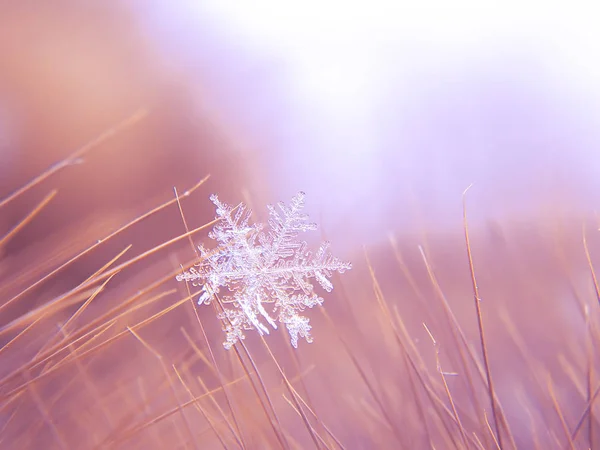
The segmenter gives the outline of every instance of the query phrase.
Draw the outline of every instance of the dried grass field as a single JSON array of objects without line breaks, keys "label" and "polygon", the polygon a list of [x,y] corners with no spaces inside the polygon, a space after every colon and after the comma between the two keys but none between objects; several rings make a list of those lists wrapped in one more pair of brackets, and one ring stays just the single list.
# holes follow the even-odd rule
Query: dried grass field
[{"label": "dried grass field", "polygon": [[466,229],[456,233],[429,232],[425,227],[415,234],[390,233],[387,243],[351,250],[352,271],[334,277],[334,291],[324,294],[324,305],[309,310],[315,342],[292,348],[284,328],[263,337],[252,331],[230,351],[224,350],[222,326],[212,306],[197,306],[198,287],[175,282],[175,276],[197,260],[190,243],[205,242],[215,214],[207,210],[209,178],[157,196],[164,198],[141,214],[76,222],[75,226],[58,226],[32,239],[27,227],[40,227],[53,213],[53,200],[60,192],[49,187],[69,171],[83,170],[74,160],[85,156],[93,167],[93,155],[144,124],[143,111],[103,135],[3,199],[2,211],[27,211],[1,239],[1,416],[0,440],[2,448],[145,448],[403,448],[407,449],[592,448],[599,440],[596,398],[598,394],[598,287],[594,268],[600,249],[596,217],[573,217],[555,210],[536,221],[507,223],[468,228],[468,192],[465,196]]}]

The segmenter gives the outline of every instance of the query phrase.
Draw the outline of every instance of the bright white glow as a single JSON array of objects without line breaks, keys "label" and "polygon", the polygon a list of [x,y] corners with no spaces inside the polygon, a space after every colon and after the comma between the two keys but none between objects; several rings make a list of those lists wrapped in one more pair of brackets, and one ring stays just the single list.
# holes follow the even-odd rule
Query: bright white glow
[{"label": "bright white glow", "polygon": [[428,0],[414,1],[374,0],[370,1],[312,0],[289,2],[275,0],[235,1],[213,0],[191,3],[199,14],[211,16],[228,34],[255,55],[267,55],[287,66],[291,92],[331,127],[355,128],[387,93],[391,84],[397,94],[404,89],[411,91],[410,82],[403,75],[424,66],[430,71],[456,64],[463,58],[487,59],[487,55],[508,49],[535,52],[535,57],[557,67],[574,85],[583,83],[590,89],[600,93],[600,33],[595,19],[597,10],[594,2],[571,2],[536,0],[483,1],[479,0]]},{"label": "bright white glow", "polygon": [[[212,99],[226,110],[223,115],[236,138],[250,142],[245,130],[264,135],[272,153],[278,152],[277,167],[268,168],[275,179],[273,189],[282,192],[283,198],[298,189],[327,193],[323,207],[339,221],[355,220],[356,204],[361,205],[360,226],[367,230],[386,222],[391,211],[409,203],[410,190],[415,188],[415,203],[453,215],[461,191],[473,181],[488,185],[509,208],[523,198],[521,192],[545,177],[527,170],[547,170],[535,162],[546,159],[545,144],[553,152],[548,171],[562,169],[569,157],[584,169],[596,165],[600,171],[597,155],[593,121],[600,116],[600,33],[597,23],[598,12],[594,2],[543,0],[420,0],[372,1],[308,0],[296,3],[277,0],[232,1],[220,0],[181,0],[180,6],[187,1],[188,12],[207,21],[230,46],[221,53],[230,64],[223,70],[224,78],[216,81],[229,97]],[[252,78],[226,76],[249,68]],[[519,206],[525,209],[533,203],[529,199]],[[196,44],[186,41],[186,50]]]},{"label": "bright white glow", "polygon": [[308,0],[300,2],[290,2],[274,0],[236,1],[214,0],[196,3],[203,13],[212,15],[235,35],[246,41],[258,51],[274,54],[284,58],[298,68],[297,79],[310,93],[315,87],[321,95],[326,88],[333,92],[333,101],[338,101],[344,89],[339,83],[339,77],[332,77],[332,73],[344,72],[346,86],[363,85],[362,70],[358,70],[355,80],[349,79],[358,63],[381,64],[390,58],[390,53],[423,50],[438,54],[450,52],[463,53],[496,45],[502,41],[510,40],[515,47],[528,42],[537,43],[546,50],[574,65],[573,70],[584,69],[591,79],[600,73],[600,61],[593,56],[600,48],[600,31],[596,19],[600,10],[594,1],[571,2],[538,0],[483,1],[479,0],[423,0],[419,1],[395,0],[349,1],[337,0]]}]

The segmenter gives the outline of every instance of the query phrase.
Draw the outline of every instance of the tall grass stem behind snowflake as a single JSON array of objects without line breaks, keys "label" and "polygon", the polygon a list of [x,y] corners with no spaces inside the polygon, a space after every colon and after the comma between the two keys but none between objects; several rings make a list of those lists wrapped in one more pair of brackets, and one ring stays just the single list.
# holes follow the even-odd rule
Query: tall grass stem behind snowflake
[{"label": "tall grass stem behind snowflake", "polygon": [[218,317],[223,320],[226,335],[225,348],[229,349],[238,341],[245,338],[244,331],[254,329],[261,334],[269,334],[269,326],[277,330],[277,323],[285,324],[290,336],[291,344],[297,349],[299,336],[305,338],[308,343],[312,342],[309,319],[299,314],[306,309],[322,304],[323,300],[315,291],[310,279],[315,279],[325,291],[330,292],[333,288],[330,278],[335,271],[341,273],[352,268],[350,263],[341,261],[329,254],[329,242],[323,242],[315,253],[309,250],[306,242],[297,240],[299,233],[316,230],[316,225],[308,222],[308,216],[302,213],[305,195],[302,191],[293,197],[290,204],[279,203],[278,208],[268,205],[269,214],[268,227],[263,224],[249,224],[251,212],[243,203],[235,208],[220,201],[216,194],[209,197],[215,205],[218,221],[208,236],[219,244],[211,250],[199,245],[200,261],[194,268],[177,276],[177,281],[188,281],[203,288],[197,304],[208,304],[218,295],[224,308]]}]

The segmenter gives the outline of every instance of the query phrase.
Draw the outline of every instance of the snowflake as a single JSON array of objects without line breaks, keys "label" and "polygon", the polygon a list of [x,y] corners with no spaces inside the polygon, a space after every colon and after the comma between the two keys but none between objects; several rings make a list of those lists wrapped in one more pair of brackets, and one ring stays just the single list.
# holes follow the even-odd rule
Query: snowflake
[{"label": "snowflake", "polygon": [[189,281],[196,285],[202,285],[202,291],[197,304],[208,304],[218,295],[224,308],[218,317],[223,320],[226,335],[225,348],[230,349],[235,343],[244,338],[244,330],[256,329],[261,335],[270,333],[267,324],[277,330],[277,322],[285,325],[290,335],[291,344],[297,349],[298,337],[302,337],[311,342],[309,319],[298,314],[306,309],[322,304],[323,300],[315,291],[309,279],[314,278],[326,292],[334,289],[330,279],[334,271],[341,273],[351,268],[351,264],[333,257],[328,251],[329,243],[324,242],[314,254],[307,249],[307,244],[296,240],[299,233],[317,229],[316,225],[308,222],[308,216],[302,213],[305,194],[301,192],[293,197],[289,206],[279,202],[279,211],[269,204],[269,231],[263,231],[264,224],[249,224],[251,212],[243,203],[235,208],[220,201],[216,194],[209,197],[215,205],[218,222],[208,236],[219,243],[215,249],[210,250],[200,245],[200,262],[193,268],[177,276],[177,281]]}]

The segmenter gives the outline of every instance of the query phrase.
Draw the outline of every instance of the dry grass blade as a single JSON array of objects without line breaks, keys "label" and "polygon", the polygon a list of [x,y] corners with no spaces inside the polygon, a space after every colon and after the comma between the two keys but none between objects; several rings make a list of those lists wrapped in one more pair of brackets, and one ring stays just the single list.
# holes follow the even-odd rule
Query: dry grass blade
[{"label": "dry grass blade", "polygon": [[[186,282],[186,288],[190,299],[190,303],[204,340],[206,343],[210,356],[207,366],[211,368],[216,375],[224,394],[227,406],[231,412],[233,423],[235,427],[235,430],[226,418],[224,413],[216,401],[211,397],[212,400],[215,406],[219,411],[226,422],[231,432],[239,446],[244,449],[247,448],[243,438],[230,395],[225,388],[225,384],[223,376],[216,362],[216,359],[205,331],[197,311],[189,288],[189,284]],[[191,339],[187,338],[188,341],[196,353],[197,353],[203,356],[199,349],[192,343]]]},{"label": "dry grass blade", "polygon": [[[49,204],[51,200],[55,197],[58,192],[57,190],[53,190],[24,218],[4,236],[0,240],[0,249],[21,230],[29,223],[30,223],[41,210]],[[0,305],[0,311],[2,306]]]},{"label": "dry grass blade", "polygon": [[492,415],[497,439],[500,450],[503,450],[502,434],[499,425],[497,407],[497,403],[494,390],[487,348],[484,330],[482,313],[481,308],[481,299],[479,294],[479,290],[475,273],[469,233],[467,217],[466,198],[467,191],[473,186],[471,184],[463,193],[463,223],[466,247],[472,284],[474,300],[476,310],[478,327],[485,371],[486,378],[492,411]]},{"label": "dry grass blade", "polygon": [[[81,292],[97,283],[107,279],[126,268],[169,246],[186,238],[213,225],[215,221],[209,223],[196,228],[188,233],[183,234],[139,255],[124,263],[91,279],[87,282],[82,284],[63,295],[17,318],[0,328],[0,336],[17,328],[25,325],[41,314],[47,313],[51,311],[53,313],[66,306],[64,301]],[[165,281],[169,279],[169,277],[165,277]]]},{"label": "dry grass blade", "polygon": [[18,189],[8,196],[0,201],[0,208],[15,200],[24,193],[42,182],[54,174],[69,166],[80,163],[83,156],[91,150],[97,147],[120,132],[136,124],[146,117],[148,113],[145,109],[140,109],[128,118],[100,135],[93,140],[73,152],[63,160],[49,168],[40,175],[29,182],[25,185]]},{"label": "dry grass blade", "polygon": [[[72,265],[86,255],[92,252],[99,247],[130,228],[171,205],[179,200],[172,199],[154,208],[129,222],[98,241],[81,252],[68,260],[37,281],[28,286],[28,287],[6,302],[0,305],[0,312],[4,307],[13,303],[25,295],[31,292],[42,284],[58,274],[66,268]],[[209,174],[191,188],[185,191],[184,196],[188,196],[202,185],[210,178]]]},{"label": "dry grass blade", "polygon": [[[198,400],[195,400],[193,404],[195,408],[199,411],[207,422],[217,437],[224,449],[228,448],[219,432],[216,427],[215,424],[204,409],[201,406]],[[181,375],[173,363],[172,367],[178,378],[180,382],[185,389],[189,395],[191,399],[194,399],[194,395],[188,386],[183,379]]]},{"label": "dry grass blade", "polygon": [[[12,396],[24,389],[32,382],[37,381],[62,367],[66,364],[73,362],[75,358],[79,359],[96,352],[114,342],[125,335],[129,333],[129,331],[122,331],[100,344],[79,354],[75,357],[68,357],[37,377],[24,383],[18,387],[12,389],[7,393],[1,396],[0,398],[7,398]],[[180,306],[188,301],[188,298],[184,298],[165,309],[153,315],[131,327],[132,330],[137,330],[149,324]],[[176,291],[171,291],[160,296],[163,297],[166,295],[172,294]],[[73,342],[71,342],[61,349],[62,350],[67,349]],[[25,371],[25,368],[19,369],[19,373]],[[6,378],[12,378],[12,374]],[[40,364],[43,361],[39,361],[36,363]]]},{"label": "dry grass blade", "polygon": [[309,432],[314,444],[317,449],[321,449],[320,442],[324,442],[316,432],[313,428],[298,401],[295,391],[293,390],[289,381],[271,350],[264,338],[264,336],[260,335],[261,341],[268,352],[284,382],[287,389],[292,397],[293,402],[296,407],[296,410],[300,415],[306,427]]},{"label": "dry grass blade", "polygon": [[574,441],[571,436],[571,433],[565,419],[564,415],[556,398],[551,377],[548,375],[547,385],[549,393],[551,397],[553,406],[556,413],[559,418],[561,425],[568,442],[569,450],[575,450],[575,445]]},{"label": "dry grass blade", "polygon": [[430,331],[424,323],[423,325],[425,329],[433,343],[435,350],[436,362],[437,370],[441,377],[443,383],[444,389],[451,406],[452,411],[454,418],[459,430],[464,449],[468,449],[467,434],[461,421],[460,417],[456,408],[455,403],[448,385],[446,379],[446,373],[442,369],[439,356],[439,345]]},{"label": "dry grass blade", "polygon": [[178,408],[183,422],[185,426],[185,430],[188,436],[189,442],[192,442],[195,448],[198,448],[197,444],[194,437],[194,433],[192,432],[192,428],[178,398],[177,393],[173,384],[169,371],[162,355],[149,345],[146,341],[141,338],[139,334],[129,327],[127,329],[147,350],[157,358],[162,368],[168,383],[172,397],[173,402],[178,405]]}]

